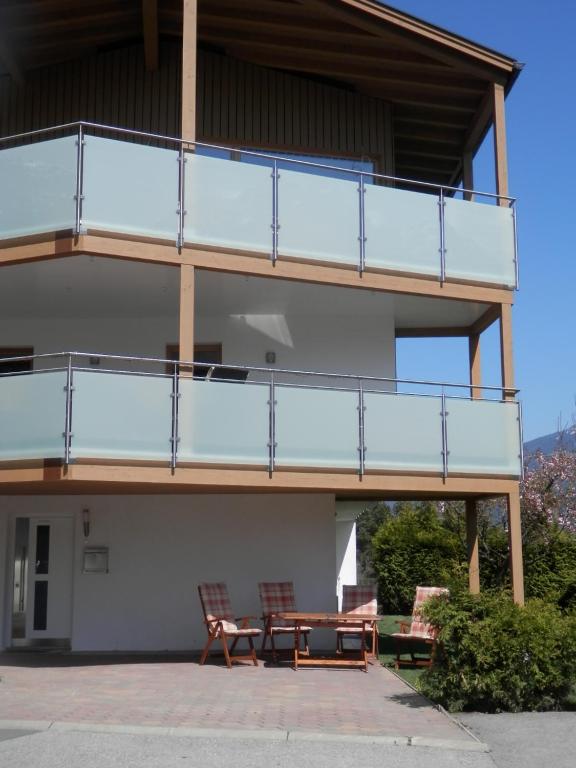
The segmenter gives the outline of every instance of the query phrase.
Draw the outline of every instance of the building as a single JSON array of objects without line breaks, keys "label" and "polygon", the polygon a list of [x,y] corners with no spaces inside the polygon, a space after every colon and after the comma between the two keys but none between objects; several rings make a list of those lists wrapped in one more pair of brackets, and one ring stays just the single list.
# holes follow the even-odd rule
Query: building
[{"label": "building", "polygon": [[[511,311],[517,279],[514,201],[508,191],[504,100],[520,69],[513,59],[370,0],[131,0],[109,0],[83,7],[61,0],[34,0],[1,8],[0,151],[0,547],[6,566],[0,571],[1,645],[64,643],[74,650],[177,649],[200,647],[204,638],[195,584],[226,579],[237,611],[258,611],[257,581],[293,579],[302,609],[334,609],[338,584],[355,579],[354,520],[360,505],[371,499],[466,499],[471,590],[479,590],[476,503],[481,497],[503,497],[508,504],[514,598],[523,600],[518,482],[521,472],[521,417],[513,375]],[[470,382],[440,386],[396,381],[396,338],[461,336],[469,338]],[[492,126],[497,188],[484,195],[473,191],[473,155]],[[481,381],[480,337],[492,322],[500,325],[502,382]]]}]

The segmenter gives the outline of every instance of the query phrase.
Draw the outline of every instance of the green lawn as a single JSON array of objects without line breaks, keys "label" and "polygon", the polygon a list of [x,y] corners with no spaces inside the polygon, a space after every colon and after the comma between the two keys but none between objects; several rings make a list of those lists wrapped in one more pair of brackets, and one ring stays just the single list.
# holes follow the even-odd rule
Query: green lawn
[{"label": "green lawn", "polygon": [[[389,637],[390,633],[399,631],[398,621],[410,621],[411,617],[401,616],[387,616],[383,621],[379,622],[379,660],[386,666],[394,668],[394,663],[396,656],[396,648],[394,639]],[[414,686],[422,673],[422,668],[410,667],[402,666],[397,672],[401,677]],[[419,647],[414,644],[413,649],[416,653],[428,654],[429,648],[425,645]],[[409,658],[409,650],[405,658]]]}]

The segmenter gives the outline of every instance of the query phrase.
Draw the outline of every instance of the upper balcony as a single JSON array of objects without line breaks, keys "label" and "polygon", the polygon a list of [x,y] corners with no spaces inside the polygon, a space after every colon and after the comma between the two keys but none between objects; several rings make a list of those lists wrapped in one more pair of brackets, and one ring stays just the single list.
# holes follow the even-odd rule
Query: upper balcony
[{"label": "upper balcony", "polygon": [[330,265],[359,271],[398,274],[444,283],[464,283],[512,289],[518,285],[518,270],[514,199],[359,170],[342,160],[320,162],[181,140],[81,123],[0,140],[0,244],[11,245],[29,236],[59,232],[111,234],[115,236],[172,243],[175,248],[196,247],[219,252],[249,254],[263,258]]}]

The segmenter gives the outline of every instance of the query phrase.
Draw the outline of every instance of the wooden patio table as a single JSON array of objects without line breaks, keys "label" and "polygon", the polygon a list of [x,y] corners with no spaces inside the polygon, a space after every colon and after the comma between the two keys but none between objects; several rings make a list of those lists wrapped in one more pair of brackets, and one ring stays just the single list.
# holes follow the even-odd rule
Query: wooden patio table
[{"label": "wooden patio table", "polygon": [[[366,672],[368,671],[368,654],[366,646],[366,631],[368,626],[385,617],[379,615],[354,613],[323,612],[307,613],[296,611],[280,612],[274,615],[288,622],[296,628],[294,635],[294,669],[297,670],[300,665],[329,666],[352,666],[363,667]],[[361,637],[361,645],[358,657],[354,658],[332,657],[318,657],[304,656],[300,650],[300,635],[302,626],[325,628],[336,628],[344,625],[358,629]]]}]

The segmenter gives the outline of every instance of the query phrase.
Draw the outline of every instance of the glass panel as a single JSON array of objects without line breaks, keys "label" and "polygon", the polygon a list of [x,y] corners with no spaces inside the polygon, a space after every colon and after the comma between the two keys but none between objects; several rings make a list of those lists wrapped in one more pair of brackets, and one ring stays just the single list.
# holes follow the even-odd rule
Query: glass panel
[{"label": "glass panel", "polygon": [[278,386],[276,390],[276,465],[281,466],[308,466],[350,468],[358,469],[359,464],[359,454],[358,393],[354,391],[338,390],[323,390]]},{"label": "glass panel", "polygon": [[33,233],[72,229],[75,221],[76,165],[76,136],[69,136],[28,145],[0,150],[0,238],[17,237]]},{"label": "glass panel", "polygon": [[426,472],[442,472],[443,467],[442,454],[442,435],[441,398],[380,392],[369,392],[364,395],[365,411],[365,465],[367,469],[384,469]]},{"label": "glass panel", "polygon": [[72,457],[124,458],[169,461],[171,456],[172,404],[172,382],[170,378],[82,371],[75,371],[74,376],[74,388],[71,453]]},{"label": "glass panel", "polygon": [[180,382],[179,423],[179,441],[178,460],[185,462],[204,461],[217,463],[268,464],[269,406],[269,388],[268,384],[206,381],[183,378]]},{"label": "glass panel", "polygon": [[185,207],[184,236],[185,242],[218,245],[228,248],[270,252],[272,247],[272,180],[270,167],[256,165],[187,153],[185,168]]},{"label": "glass panel", "polygon": [[48,582],[44,580],[40,581],[36,581],[34,585],[34,596],[33,629],[36,631],[42,631],[47,629],[48,589]]},{"label": "glass panel", "polygon": [[447,399],[447,428],[449,459],[449,473],[498,474],[519,476],[521,471],[520,462],[519,411],[517,402]]},{"label": "glass panel", "polygon": [[281,169],[279,176],[279,251],[281,255],[347,263],[356,265],[359,261],[359,197],[357,180],[343,180]]},{"label": "glass panel", "polygon": [[48,574],[49,570],[50,525],[37,525],[36,530],[36,554],[35,573],[41,575]]},{"label": "glass panel", "polygon": [[395,189],[388,187],[371,185],[366,187],[365,204],[366,264],[369,267],[440,276],[440,227],[438,197],[434,195]]},{"label": "glass panel", "polygon": [[82,225],[88,228],[139,234],[145,236],[165,238],[175,241],[178,233],[178,182],[179,168],[177,151],[87,135],[85,140],[84,161],[84,199],[82,213]]},{"label": "glass panel", "polygon": [[515,283],[514,219],[512,209],[488,204],[447,198],[445,209],[446,265],[446,275],[469,280],[500,284],[513,287]]},{"label": "glass panel", "polygon": [[0,459],[55,458],[64,458],[64,441],[63,434],[65,422],[66,386],[66,371],[51,371],[44,373],[26,374],[0,377]]}]

